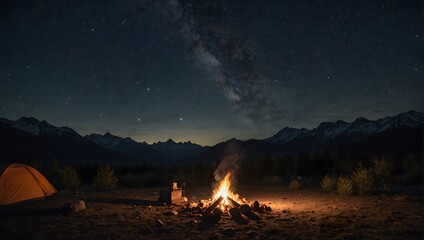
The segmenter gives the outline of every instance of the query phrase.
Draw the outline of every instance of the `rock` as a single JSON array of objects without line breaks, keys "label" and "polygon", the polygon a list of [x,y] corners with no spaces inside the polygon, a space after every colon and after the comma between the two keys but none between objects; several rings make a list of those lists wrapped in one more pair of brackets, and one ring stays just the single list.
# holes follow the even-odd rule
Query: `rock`
[{"label": "rock", "polygon": [[265,211],[272,211],[272,208],[268,206],[265,206]]},{"label": "rock", "polygon": [[187,197],[183,197],[183,201],[186,202],[188,202],[188,198]]},{"label": "rock", "polygon": [[85,202],[82,200],[75,200],[75,201],[65,204],[64,209],[76,213],[80,212],[85,210],[86,208]]},{"label": "rock", "polygon": [[260,207],[260,205],[258,201],[256,201],[254,202],[252,207],[254,211],[258,211]]},{"label": "rock", "polygon": [[221,232],[225,235],[229,237],[233,237],[234,236],[236,232],[234,228],[228,228],[224,230]]},{"label": "rock", "polygon": [[178,214],[178,212],[174,210],[172,210],[171,213],[172,214],[175,216],[179,215]]}]

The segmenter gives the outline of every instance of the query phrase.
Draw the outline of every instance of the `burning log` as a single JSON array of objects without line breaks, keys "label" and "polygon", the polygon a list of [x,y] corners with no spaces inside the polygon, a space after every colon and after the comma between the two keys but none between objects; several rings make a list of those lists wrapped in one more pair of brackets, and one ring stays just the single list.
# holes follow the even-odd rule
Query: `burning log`
[{"label": "burning log", "polygon": [[227,199],[230,204],[234,207],[240,207],[240,204],[228,196],[227,195]]},{"label": "burning log", "polygon": [[204,215],[208,215],[210,213],[223,201],[223,197],[221,196],[220,196],[205,210]]}]

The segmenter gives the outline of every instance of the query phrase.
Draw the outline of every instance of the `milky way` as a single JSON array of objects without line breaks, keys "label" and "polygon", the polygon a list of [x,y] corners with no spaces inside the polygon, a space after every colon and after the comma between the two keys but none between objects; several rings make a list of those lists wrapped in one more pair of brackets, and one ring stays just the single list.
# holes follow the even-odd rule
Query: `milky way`
[{"label": "milky way", "polygon": [[275,103],[266,91],[264,86],[266,79],[260,77],[258,73],[255,69],[255,54],[247,48],[242,39],[238,38],[231,29],[226,29],[224,24],[217,24],[221,9],[214,2],[198,1],[183,1],[171,0],[168,3],[183,36],[190,46],[192,52],[200,62],[214,74],[217,82],[222,88],[226,98],[241,114],[246,123],[259,127],[268,121],[277,118],[282,117],[282,111],[276,107]]}]

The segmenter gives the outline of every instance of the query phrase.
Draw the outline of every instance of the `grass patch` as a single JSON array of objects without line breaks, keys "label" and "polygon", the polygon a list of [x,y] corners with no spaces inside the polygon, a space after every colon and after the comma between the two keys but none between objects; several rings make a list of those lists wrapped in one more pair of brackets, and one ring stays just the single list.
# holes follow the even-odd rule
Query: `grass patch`
[{"label": "grass patch", "polygon": [[353,183],[351,179],[349,177],[339,176],[337,183],[336,191],[341,195],[352,195],[353,189]]},{"label": "grass patch", "polygon": [[374,181],[372,176],[371,171],[359,165],[359,167],[354,170],[352,176],[352,180],[355,188],[358,193],[362,195],[365,194],[370,194],[373,189],[374,185]]},{"label": "grass patch", "polygon": [[96,189],[101,190],[107,190],[115,188],[118,181],[118,179],[115,174],[113,169],[110,165],[106,165],[104,166],[100,166],[98,169],[97,174],[93,179],[93,185]]},{"label": "grass patch", "polygon": [[321,181],[321,187],[324,191],[329,192],[334,192],[336,190],[337,180],[335,177],[331,177],[328,175],[326,175]]}]

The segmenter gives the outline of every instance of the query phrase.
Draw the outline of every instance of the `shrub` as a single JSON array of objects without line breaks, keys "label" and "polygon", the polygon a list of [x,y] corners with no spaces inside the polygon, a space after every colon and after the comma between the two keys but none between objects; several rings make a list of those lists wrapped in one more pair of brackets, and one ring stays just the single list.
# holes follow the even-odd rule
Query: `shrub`
[{"label": "shrub", "polygon": [[324,191],[329,192],[334,192],[336,188],[337,180],[335,177],[331,177],[328,175],[326,175],[321,181],[321,187]]},{"label": "shrub", "polygon": [[97,174],[93,179],[93,186],[97,189],[102,190],[106,190],[110,189],[115,188],[117,183],[118,179],[115,174],[113,169],[110,165],[106,165],[104,166],[100,166],[98,169]]},{"label": "shrub", "polygon": [[386,190],[390,187],[392,172],[393,168],[392,165],[387,162],[384,158],[384,157],[380,158],[372,157],[371,159],[373,163],[372,174],[374,178],[376,187]]},{"label": "shrub", "polygon": [[359,167],[355,169],[352,175],[352,178],[355,189],[359,194],[368,194],[373,190],[374,182],[373,178],[370,171],[362,166],[363,165],[359,165]]},{"label": "shrub", "polygon": [[337,193],[341,194],[342,195],[351,195],[352,193],[353,185],[352,180],[348,177],[339,176],[337,183],[337,185],[336,189]]},{"label": "shrub", "polygon": [[301,182],[300,184],[299,180],[292,180],[289,185],[289,189],[293,190],[297,190],[301,188]]},{"label": "shrub", "polygon": [[75,168],[70,165],[65,165],[64,167],[59,169],[58,184],[59,188],[64,189],[71,189],[76,188],[80,186],[80,179],[77,173]]}]

